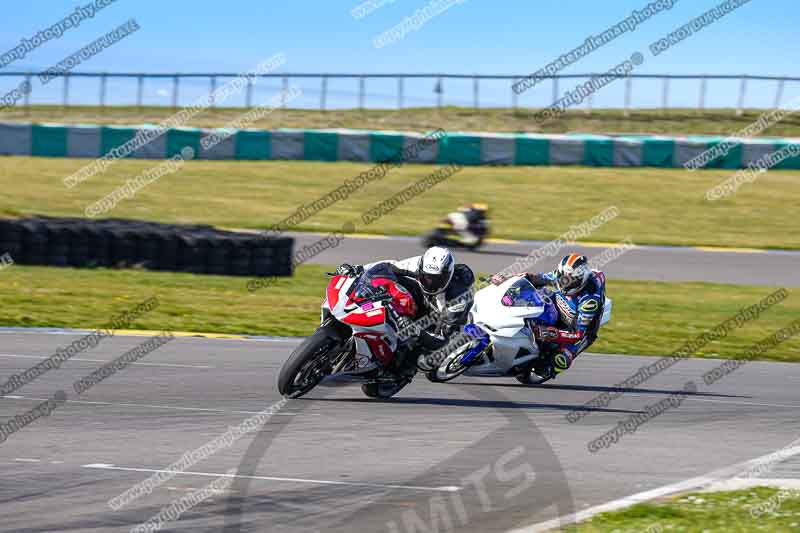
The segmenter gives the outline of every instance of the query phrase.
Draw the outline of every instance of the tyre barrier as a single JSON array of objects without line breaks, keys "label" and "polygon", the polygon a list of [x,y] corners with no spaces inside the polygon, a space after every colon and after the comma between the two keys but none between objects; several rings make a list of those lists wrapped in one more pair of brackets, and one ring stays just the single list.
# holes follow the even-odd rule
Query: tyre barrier
[{"label": "tyre barrier", "polygon": [[219,230],[207,225],[176,225],[124,219],[106,219],[89,221],[81,218],[61,218],[40,216],[24,219],[0,219],[0,255],[8,252],[17,264],[89,268],[125,268],[136,267],[153,270],[240,276],[288,276],[292,275],[293,239],[288,237],[273,237]]}]

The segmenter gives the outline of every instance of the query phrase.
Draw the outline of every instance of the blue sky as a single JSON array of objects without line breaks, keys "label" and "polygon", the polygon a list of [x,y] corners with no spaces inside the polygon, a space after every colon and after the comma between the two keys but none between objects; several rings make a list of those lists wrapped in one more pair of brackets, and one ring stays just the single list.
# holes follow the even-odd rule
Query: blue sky
[{"label": "blue sky", "polygon": [[[350,11],[364,0],[295,0],[290,2],[243,0],[119,0],[55,41],[48,42],[3,70],[44,69],[133,17],[142,29],[77,67],[77,71],[174,72],[245,71],[279,51],[288,59],[280,70],[289,72],[372,73],[405,72],[511,74],[530,73],[596,34],[648,4],[649,0],[467,0],[455,4],[397,42],[379,49],[372,40],[432,0],[390,0],[365,17],[355,20]],[[800,75],[796,70],[800,53],[800,10],[797,0],[753,0],[655,58],[647,51],[648,45],[717,4],[720,0],[676,0],[674,7],[659,14],[561,72],[576,73],[606,70],[638,50],[647,58],[635,72],[647,73]],[[56,0],[32,0],[4,13],[0,41],[0,54],[72,12],[79,2]],[[395,80],[367,83],[367,106],[392,108],[397,104]],[[737,102],[737,81],[709,81],[707,106],[732,107]],[[330,81],[328,107],[351,107],[357,104],[357,81]],[[433,80],[406,81],[405,105],[429,105],[436,102]],[[633,106],[658,106],[662,94],[660,81],[636,81],[633,92]],[[483,105],[511,105],[508,81],[482,83],[479,97]],[[754,82],[749,85],[746,103],[749,107],[771,107],[775,93],[775,82]],[[698,99],[698,83],[693,81],[672,82],[670,100],[675,105],[695,106]],[[450,81],[444,86],[444,103],[472,105],[471,81]],[[98,91],[97,81],[74,81],[69,98],[74,103],[96,103]],[[597,107],[621,107],[624,83],[620,82],[604,88],[594,99]],[[109,83],[109,103],[134,102],[135,82],[113,81]],[[168,81],[146,82],[145,102],[168,105],[171,85]],[[546,105],[553,99],[550,81],[521,95],[520,105]],[[319,80],[296,80],[291,83],[304,91],[298,105],[312,107],[318,106]],[[34,84],[33,102],[54,101],[62,96],[60,80],[44,88]],[[181,103],[187,103],[207,90],[207,82],[199,80],[182,83]],[[262,82],[257,90],[256,101],[264,101],[281,87],[277,82]],[[786,84],[784,101],[800,92],[800,83]],[[20,81],[0,78],[3,93]],[[574,85],[562,81],[561,92]]]}]

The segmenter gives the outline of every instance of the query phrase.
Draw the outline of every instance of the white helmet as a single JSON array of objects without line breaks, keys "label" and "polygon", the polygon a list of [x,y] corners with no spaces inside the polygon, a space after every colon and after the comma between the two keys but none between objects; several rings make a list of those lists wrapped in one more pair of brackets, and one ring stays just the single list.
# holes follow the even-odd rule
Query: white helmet
[{"label": "white helmet", "polygon": [[441,247],[431,247],[420,257],[419,272],[419,281],[425,294],[436,294],[445,290],[449,284],[453,276],[454,270],[454,258],[448,249]]},{"label": "white helmet", "polygon": [[556,269],[557,279],[557,286],[566,296],[573,296],[579,293],[587,284],[591,275],[591,270],[586,256],[577,254],[571,254],[563,258]]}]

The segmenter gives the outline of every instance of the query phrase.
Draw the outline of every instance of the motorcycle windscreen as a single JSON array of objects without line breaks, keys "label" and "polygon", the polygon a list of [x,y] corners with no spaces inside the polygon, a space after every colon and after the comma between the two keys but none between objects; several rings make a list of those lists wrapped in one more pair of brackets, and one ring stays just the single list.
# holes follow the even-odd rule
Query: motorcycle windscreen
[{"label": "motorcycle windscreen", "polygon": [[371,282],[377,278],[396,280],[396,277],[386,263],[379,263],[362,273],[351,289],[350,298],[357,302],[364,299],[379,295],[380,289]]},{"label": "motorcycle windscreen", "polygon": [[501,303],[505,306],[510,307],[536,307],[543,306],[544,302],[538,292],[526,278],[520,278],[509,287],[501,299]]}]

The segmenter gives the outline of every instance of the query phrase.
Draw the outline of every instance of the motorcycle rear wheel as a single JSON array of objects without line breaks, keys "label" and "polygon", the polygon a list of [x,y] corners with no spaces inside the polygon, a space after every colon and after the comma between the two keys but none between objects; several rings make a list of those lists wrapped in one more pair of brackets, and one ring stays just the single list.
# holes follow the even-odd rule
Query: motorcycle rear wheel
[{"label": "motorcycle rear wheel", "polygon": [[314,388],[325,376],[331,370],[325,367],[330,365],[329,353],[339,345],[339,340],[328,328],[320,327],[310,336],[303,341],[292,353],[282,366],[278,376],[278,389],[281,395],[288,398],[298,398],[304,395]]},{"label": "motorcycle rear wheel", "polygon": [[444,244],[445,238],[443,231],[439,229],[436,229],[424,235],[422,239],[422,246],[428,248],[434,246],[438,246]]}]

